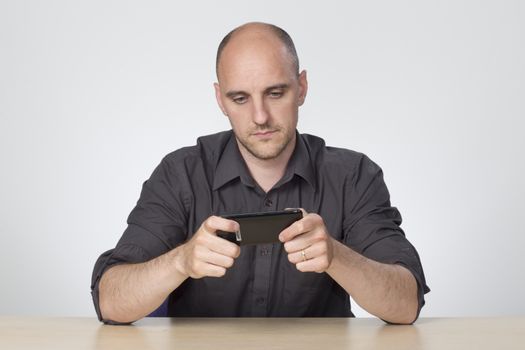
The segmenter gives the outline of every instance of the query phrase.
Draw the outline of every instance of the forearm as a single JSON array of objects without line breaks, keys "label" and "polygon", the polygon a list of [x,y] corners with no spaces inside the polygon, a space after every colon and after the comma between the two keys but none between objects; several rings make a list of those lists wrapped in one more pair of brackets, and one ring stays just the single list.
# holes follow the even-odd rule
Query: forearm
[{"label": "forearm", "polygon": [[181,284],[187,277],[178,271],[175,265],[176,258],[178,253],[177,248],[145,263],[118,265],[107,270],[103,275],[99,284],[99,304],[103,318],[119,322],[132,322],[146,316],[162,304],[169,294]]},{"label": "forearm", "polygon": [[417,316],[418,304],[416,280],[409,270],[399,265],[385,264],[374,261],[359,254],[341,243],[334,240],[334,254],[332,262],[326,272],[351,295],[356,302],[367,311],[388,322],[408,324],[413,322]]}]

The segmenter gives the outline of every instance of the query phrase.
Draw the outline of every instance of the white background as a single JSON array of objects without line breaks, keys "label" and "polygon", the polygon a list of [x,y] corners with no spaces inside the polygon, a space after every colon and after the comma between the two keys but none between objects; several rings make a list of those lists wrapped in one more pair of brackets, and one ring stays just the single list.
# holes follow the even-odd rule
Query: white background
[{"label": "white background", "polygon": [[431,292],[421,316],[473,316],[525,314],[524,212],[525,144],[525,5],[520,1],[268,1],[259,2],[237,1],[182,2],[170,1],[12,1],[0,2],[0,314],[29,314],[79,316],[94,316],[89,289],[93,263],[102,252],[113,247],[125,228],[125,219],[138,198],[141,186],[164,155],[183,146],[194,145],[196,137],[230,128],[226,118],[218,111],[213,92],[215,51],[220,39],[232,28],[247,21],[266,21],[282,26],[295,40],[302,68],[307,69],[310,86],[308,98],[300,113],[299,131],[323,136],[328,144],[364,152],[382,166],[393,204],[399,208],[404,218],[403,228],[420,253]]}]

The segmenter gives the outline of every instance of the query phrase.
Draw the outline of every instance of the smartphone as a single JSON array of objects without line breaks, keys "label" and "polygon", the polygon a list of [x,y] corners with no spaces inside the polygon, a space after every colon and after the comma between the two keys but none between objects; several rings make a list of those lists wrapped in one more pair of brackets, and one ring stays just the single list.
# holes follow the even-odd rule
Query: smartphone
[{"label": "smartphone", "polygon": [[217,236],[221,237],[238,245],[245,245],[279,243],[279,233],[296,221],[300,220],[303,216],[301,209],[289,209],[289,210],[266,212],[248,213],[228,215],[222,215],[223,218],[234,220],[239,223],[240,230],[236,232],[217,231]]}]

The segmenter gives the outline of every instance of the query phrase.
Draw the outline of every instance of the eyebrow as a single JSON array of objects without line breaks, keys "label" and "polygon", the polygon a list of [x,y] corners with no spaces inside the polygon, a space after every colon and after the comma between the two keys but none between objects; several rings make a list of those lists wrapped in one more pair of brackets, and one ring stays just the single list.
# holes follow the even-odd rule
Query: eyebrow
[{"label": "eyebrow", "polygon": [[[290,85],[286,83],[279,83],[281,84],[277,84],[267,87],[264,92],[266,93],[273,90],[278,89],[282,89],[284,90],[288,89]],[[231,90],[226,93],[226,97],[231,98],[232,98],[237,95],[247,95],[249,94],[244,91],[240,90]]]}]

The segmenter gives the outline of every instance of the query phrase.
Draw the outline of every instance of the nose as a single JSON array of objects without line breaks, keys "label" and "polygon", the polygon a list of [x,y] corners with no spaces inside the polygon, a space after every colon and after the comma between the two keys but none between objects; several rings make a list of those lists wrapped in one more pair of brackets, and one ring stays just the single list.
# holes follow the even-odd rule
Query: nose
[{"label": "nose", "polygon": [[267,109],[262,99],[260,100],[255,100],[254,98],[253,109],[253,116],[252,118],[254,123],[258,125],[264,125],[268,123],[269,118],[269,114]]}]

